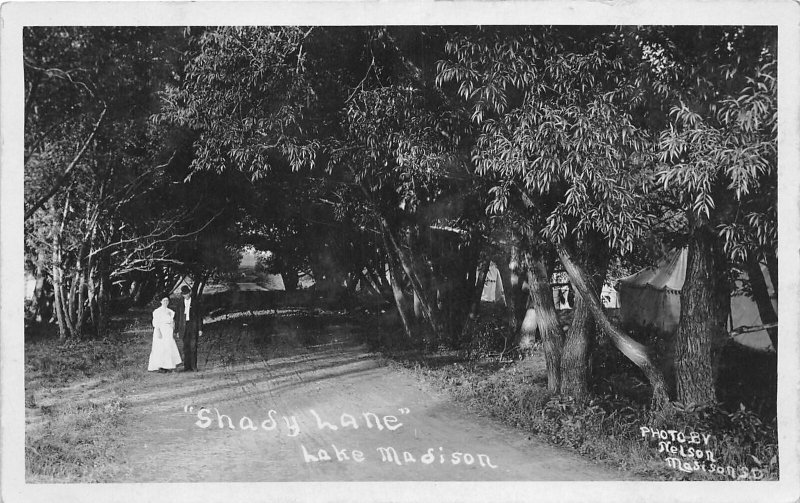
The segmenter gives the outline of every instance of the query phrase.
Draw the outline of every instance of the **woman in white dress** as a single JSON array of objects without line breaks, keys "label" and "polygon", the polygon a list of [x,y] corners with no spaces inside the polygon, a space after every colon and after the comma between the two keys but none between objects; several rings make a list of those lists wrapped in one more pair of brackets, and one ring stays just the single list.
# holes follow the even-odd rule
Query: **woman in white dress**
[{"label": "woman in white dress", "polygon": [[153,311],[153,320],[152,322],[154,329],[151,353],[149,358],[148,371],[158,371],[163,372],[174,370],[178,364],[182,362],[181,357],[173,336],[174,318],[175,312],[168,307],[169,303],[169,298],[165,296],[161,300],[161,306]]}]

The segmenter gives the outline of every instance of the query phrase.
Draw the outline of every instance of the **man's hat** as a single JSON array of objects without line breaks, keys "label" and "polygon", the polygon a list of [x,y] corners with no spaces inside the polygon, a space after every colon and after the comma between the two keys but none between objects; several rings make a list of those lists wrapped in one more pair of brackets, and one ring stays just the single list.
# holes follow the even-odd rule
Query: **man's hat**
[{"label": "man's hat", "polygon": [[183,285],[181,288],[181,294],[184,295],[188,294],[192,291],[190,289],[187,285]]}]

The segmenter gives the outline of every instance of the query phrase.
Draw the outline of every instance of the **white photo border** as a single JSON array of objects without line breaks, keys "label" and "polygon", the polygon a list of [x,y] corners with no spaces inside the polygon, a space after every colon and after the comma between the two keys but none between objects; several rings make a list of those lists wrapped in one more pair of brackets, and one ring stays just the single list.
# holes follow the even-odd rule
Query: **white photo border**
[{"label": "white photo border", "polygon": [[[301,1],[89,2],[5,2],[0,8],[0,100],[0,358],[0,414],[0,499],[7,502],[84,501],[315,501],[509,501],[615,501],[791,502],[800,500],[800,346],[798,336],[800,226],[800,139],[799,118],[800,4],[792,1],[560,1],[390,1],[333,0],[312,2]],[[783,337],[778,358],[778,399],[780,482],[387,482],[186,484],[25,484],[24,437],[23,241],[23,109],[22,30],[24,26],[50,25],[64,26],[139,25],[166,26],[215,25],[363,25],[368,24],[405,25],[487,25],[769,25],[778,27],[779,135],[779,296],[782,300],[779,330]]]}]

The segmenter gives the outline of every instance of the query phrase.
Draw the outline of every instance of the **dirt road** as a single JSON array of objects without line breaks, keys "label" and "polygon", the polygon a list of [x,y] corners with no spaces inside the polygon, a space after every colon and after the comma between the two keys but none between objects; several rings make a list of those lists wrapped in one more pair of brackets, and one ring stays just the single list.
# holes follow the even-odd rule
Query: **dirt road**
[{"label": "dirt road", "polygon": [[375,355],[368,354],[362,346],[346,343],[316,347],[302,354],[247,363],[207,368],[196,373],[145,374],[128,399],[126,446],[128,473],[120,482],[378,481],[581,480],[618,480],[626,478],[622,473],[594,465],[571,453],[530,439],[525,433],[505,427],[498,422],[471,414],[441,394],[427,388],[408,373],[382,365]]}]

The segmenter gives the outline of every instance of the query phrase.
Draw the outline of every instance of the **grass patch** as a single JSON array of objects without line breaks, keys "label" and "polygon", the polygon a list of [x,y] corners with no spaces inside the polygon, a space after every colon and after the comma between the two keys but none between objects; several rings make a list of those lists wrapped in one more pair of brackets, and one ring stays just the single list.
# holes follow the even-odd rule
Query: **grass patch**
[{"label": "grass patch", "polygon": [[26,436],[25,449],[26,477],[28,483],[83,482],[112,482],[118,473],[118,464],[114,462],[118,455],[120,430],[124,414],[125,402],[119,399],[113,399],[100,403],[93,402],[73,403],[67,402],[57,407],[44,409],[43,414],[47,416],[45,424]]},{"label": "grass patch", "polygon": [[[30,483],[112,482],[122,469],[119,453],[126,406],[125,398],[129,384],[140,378],[150,350],[150,337],[147,330],[145,313],[134,313],[128,317],[115,319],[113,335],[103,340],[59,341],[55,333],[45,337],[39,332],[26,339],[25,360],[26,415],[29,424],[26,428],[25,447],[26,481]],[[75,386],[82,383],[96,388],[96,397],[91,400],[76,398]]]},{"label": "grass patch", "polygon": [[[771,359],[734,347],[725,348],[722,357],[723,374],[737,368],[739,379],[720,379],[720,397],[727,402],[715,407],[696,409],[679,405],[668,413],[654,414],[649,408],[650,389],[642,374],[602,338],[593,358],[593,389],[589,399],[581,404],[567,398],[552,395],[547,391],[543,357],[540,349],[528,360],[503,362],[496,358],[468,358],[455,352],[450,354],[399,353],[387,354],[394,364],[411,372],[435,389],[443,390],[475,412],[496,418],[511,426],[523,429],[550,443],[569,448],[595,461],[614,466],[633,475],[653,480],[778,480],[777,422],[774,412],[774,389],[763,377],[770,374]],[[642,436],[641,426],[663,431],[678,430],[687,435],[695,432],[710,435],[708,443],[701,448],[712,452],[715,461],[700,459],[691,473],[668,465],[666,457],[691,459],[659,452],[661,439]],[[484,331],[505,330],[490,323],[477,331],[488,340]],[[749,372],[759,375],[756,386],[745,386]]]}]

